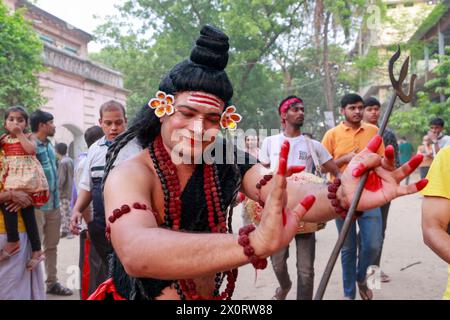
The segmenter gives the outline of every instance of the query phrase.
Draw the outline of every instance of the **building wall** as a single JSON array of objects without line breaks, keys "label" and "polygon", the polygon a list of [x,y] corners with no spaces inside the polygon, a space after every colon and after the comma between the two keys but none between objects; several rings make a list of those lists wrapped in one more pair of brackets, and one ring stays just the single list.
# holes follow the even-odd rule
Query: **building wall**
[{"label": "building wall", "polygon": [[[415,0],[386,0],[387,10],[386,14],[388,18],[382,19],[380,24],[376,24],[369,29],[361,39],[360,50],[359,54],[364,55],[368,52],[371,47],[377,48],[379,58],[381,62],[380,66],[371,71],[367,78],[361,85],[359,89],[360,94],[366,97],[371,95],[376,96],[383,102],[387,101],[391,88],[391,84],[387,67],[387,63],[394,52],[387,49],[393,45],[406,43],[435,6],[435,1]],[[410,52],[404,50],[395,67],[399,69]],[[411,61],[410,64],[416,64],[418,61]],[[397,75],[399,70],[394,70]]]},{"label": "building wall", "polygon": [[56,69],[53,69],[40,75],[40,84],[44,90],[43,94],[47,99],[47,103],[41,108],[54,116],[54,122],[56,126],[55,142],[63,142],[69,145],[73,142],[72,156],[76,156],[86,149],[83,136],[86,129],[94,125],[98,125],[99,113],[100,106],[104,103],[110,100],[115,100],[125,105],[126,103],[126,94],[122,91],[90,81],[64,72]]},{"label": "building wall", "polygon": [[[61,26],[56,23],[49,18],[31,11],[28,11],[25,15],[29,20],[33,21],[33,26],[40,36],[43,41],[70,54],[78,56],[85,59],[88,57],[87,45],[87,41],[76,36],[67,31],[67,27],[71,25],[65,24],[66,28],[62,29]],[[76,50],[75,53],[72,49]]]},{"label": "building wall", "polygon": [[382,19],[380,25],[371,29],[370,41],[370,45],[375,47],[384,46],[400,43],[404,43],[408,41],[417,29],[417,28],[434,8],[435,4],[431,1],[420,0],[396,1],[391,0],[385,2],[387,6],[387,15],[390,19]]},{"label": "building wall", "polygon": [[[83,136],[86,129],[94,125],[98,125],[100,105],[110,100],[115,100],[126,106],[127,91],[123,89],[123,81],[122,76],[119,72],[112,70],[93,62],[88,59],[87,45],[92,36],[43,11],[38,8],[31,6],[24,16],[33,22],[33,27],[38,33],[44,43],[43,60],[47,70],[39,75],[40,84],[43,90],[43,95],[48,101],[40,108],[54,115],[54,121],[56,128],[54,142],[63,142],[70,146],[69,153],[72,157],[76,157],[80,152],[87,150]],[[26,1],[19,0],[2,0],[13,10]],[[75,48],[74,52],[67,50],[67,46]]]}]

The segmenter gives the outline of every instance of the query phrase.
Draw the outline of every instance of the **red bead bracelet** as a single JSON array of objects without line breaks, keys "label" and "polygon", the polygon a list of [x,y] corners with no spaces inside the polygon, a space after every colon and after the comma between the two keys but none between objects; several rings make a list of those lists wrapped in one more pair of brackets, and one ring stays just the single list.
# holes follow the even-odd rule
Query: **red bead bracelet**
[{"label": "red bead bracelet", "polygon": [[[328,185],[328,199],[330,199],[331,203],[334,208],[336,213],[341,216],[341,218],[345,220],[348,212],[348,209],[343,208],[340,203],[340,202],[337,198],[337,192],[341,184],[341,180],[339,178],[335,178],[332,184]],[[363,212],[361,211],[356,211],[354,216],[353,217],[354,221],[361,216],[362,216]]]},{"label": "red bead bracelet", "polygon": [[266,185],[273,177],[273,174],[266,174],[268,175],[264,175],[263,177],[256,185],[258,196],[258,204],[262,207],[264,207],[265,203],[261,200],[261,191],[262,187]]},{"label": "red bead bracelet", "polygon": [[244,253],[249,259],[255,269],[261,269],[261,270],[266,268],[268,263],[266,259],[261,259],[257,257],[254,253],[255,253],[254,249],[250,244],[250,240],[248,235],[255,230],[255,226],[253,224],[249,224],[249,225],[242,227],[239,231],[239,236],[238,241],[239,245],[240,245],[244,247]]}]

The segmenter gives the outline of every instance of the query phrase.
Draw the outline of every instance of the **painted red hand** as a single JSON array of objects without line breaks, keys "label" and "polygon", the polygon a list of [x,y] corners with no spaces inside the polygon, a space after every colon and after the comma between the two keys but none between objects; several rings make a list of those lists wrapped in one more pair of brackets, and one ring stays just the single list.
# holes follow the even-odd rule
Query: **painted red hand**
[{"label": "painted red hand", "polygon": [[[399,184],[403,179],[415,170],[422,160],[422,155],[414,156],[408,163],[397,169],[387,168],[384,164],[382,167],[382,158],[374,152],[378,150],[381,140],[381,136],[375,136],[361,153],[354,157],[342,175],[342,185],[338,192],[339,199],[342,199],[344,207],[349,207],[358,185],[360,178],[366,171],[370,170],[357,210],[362,211],[380,206],[399,196],[409,194],[416,192],[425,186],[427,182],[423,180],[407,186]],[[392,151],[390,147],[387,147],[386,158],[392,158]],[[393,160],[383,159],[389,162]]]}]

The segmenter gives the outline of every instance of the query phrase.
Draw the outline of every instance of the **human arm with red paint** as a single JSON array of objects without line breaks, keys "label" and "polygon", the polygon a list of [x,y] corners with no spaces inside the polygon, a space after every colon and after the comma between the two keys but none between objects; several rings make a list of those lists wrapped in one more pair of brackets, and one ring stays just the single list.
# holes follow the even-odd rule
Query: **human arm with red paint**
[{"label": "human arm with red paint", "polygon": [[429,170],[427,176],[431,181],[421,192],[424,196],[422,204],[422,229],[424,242],[429,247],[440,257],[445,261],[450,264],[450,190],[449,182],[450,178],[450,147],[446,147],[438,153]]},{"label": "human arm with red paint", "polygon": [[[426,186],[426,179],[408,186],[401,186],[400,181],[415,170],[423,159],[423,155],[416,155],[411,160],[396,170],[393,146],[388,146],[385,150],[385,157],[381,157],[377,152],[382,143],[381,136],[375,136],[364,150],[353,158],[341,176],[342,184],[337,193],[338,198],[343,208],[349,208],[355,191],[360,179],[364,172],[370,170],[369,177],[357,209],[361,211],[378,207],[400,196],[416,192]],[[309,193],[317,197],[314,205],[302,219],[307,222],[317,222],[326,221],[337,218],[328,196],[327,186],[317,184],[298,184],[289,181],[287,185],[287,207],[291,208]],[[257,201],[261,199],[264,203],[270,192],[270,182],[262,188],[260,198],[256,186],[262,175],[268,173],[260,166],[255,166],[247,173],[243,183],[243,187],[247,196]]]},{"label": "human arm with red paint", "polygon": [[[136,202],[145,204],[148,210],[139,210],[132,208],[130,212],[109,224],[112,244],[127,273],[135,277],[148,277],[158,279],[201,279],[216,272],[232,269],[248,263],[249,259],[240,245],[237,234],[180,232],[158,227],[160,218],[156,212],[164,212],[162,204],[158,204],[159,195],[155,193],[150,195],[148,191],[161,189],[157,177],[145,152],[114,169],[106,181],[105,190],[105,211],[107,222],[115,209],[127,204],[131,205]],[[285,143],[281,153],[278,170],[274,177],[261,191],[261,198],[265,203],[261,221],[254,232],[249,233],[250,243],[257,257],[266,258],[288,244],[296,234],[300,219],[313,222],[326,221],[337,217],[334,209],[327,197],[327,186],[319,184],[297,184],[287,181],[286,176],[301,169],[286,167],[289,144]],[[364,191],[358,208],[362,210],[379,206],[401,195],[415,192],[423,185],[419,183],[408,186],[400,186],[398,182],[414,170],[415,163],[409,163],[393,172],[382,167],[382,158],[375,153],[381,143],[381,139],[374,139],[376,143],[371,143],[364,151],[354,158],[344,173],[342,179],[342,186],[337,193],[343,207],[348,208],[361,175],[364,171],[374,169],[381,182],[381,189],[374,191]],[[242,191],[253,200],[258,198],[256,185],[261,179],[265,169],[259,165],[254,165],[243,177]]]},{"label": "human arm with red paint", "polygon": [[[149,277],[157,279],[180,279],[201,278],[219,271],[230,270],[239,266],[249,263],[249,259],[244,253],[244,249],[238,242],[237,234],[211,233],[200,233],[180,232],[158,227],[161,222],[161,217],[158,213],[164,211],[158,202],[160,198],[158,194],[149,195],[148,190],[157,190],[161,188],[151,164],[147,161],[148,155],[145,151],[136,157],[115,168],[107,178],[104,191],[106,221],[110,229],[111,241],[115,250],[128,275],[136,277]],[[297,232],[299,220],[314,202],[314,197],[308,197],[303,201],[295,206],[288,216],[287,224],[283,224],[281,212],[284,206],[286,179],[285,175],[293,171],[286,169],[287,153],[285,153],[284,161],[280,161],[280,169],[273,179],[271,197],[267,199],[264,211],[266,230],[266,237],[268,232],[274,235],[273,240],[267,247],[265,242],[258,241],[259,237],[258,232],[249,233],[250,242],[259,258],[265,258],[288,244]],[[129,204],[131,211],[110,223],[113,211],[125,204]],[[132,207],[134,203],[144,204],[148,210],[139,210]],[[135,179],[128,179],[131,175]]]}]

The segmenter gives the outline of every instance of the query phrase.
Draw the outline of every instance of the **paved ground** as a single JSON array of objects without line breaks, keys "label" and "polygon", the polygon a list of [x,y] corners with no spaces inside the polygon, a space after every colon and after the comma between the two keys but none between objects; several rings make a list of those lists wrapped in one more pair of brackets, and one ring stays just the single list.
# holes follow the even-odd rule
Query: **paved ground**
[{"label": "paved ground", "polygon": [[[374,291],[374,299],[402,300],[417,299],[441,299],[447,283],[447,265],[423,244],[420,225],[420,210],[422,197],[416,194],[395,200],[391,206],[382,260],[382,268],[392,278],[391,282],[382,284],[380,289]],[[254,269],[249,266],[241,267],[234,299],[253,299],[266,300],[271,298],[278,284],[270,264],[267,269],[258,273],[256,283]],[[65,284],[74,287],[75,283],[78,262],[79,238],[73,239],[62,239],[58,248],[58,271],[60,280]],[[315,283],[317,287],[330,254],[337,238],[337,232],[334,221],[328,223],[325,229],[317,233],[317,241],[315,267],[316,274]],[[338,259],[327,289],[324,299],[342,299],[342,287],[340,259]],[[291,245],[289,263],[290,273],[294,289],[296,280],[293,276],[295,272],[295,245]],[[235,210],[234,230],[238,230],[241,224],[240,211]],[[286,298],[292,300],[297,296],[293,288]],[[71,299],[79,299],[78,291],[70,298]],[[49,295],[48,299],[54,300],[62,298]],[[403,270],[401,269],[413,264],[415,264]]]}]

